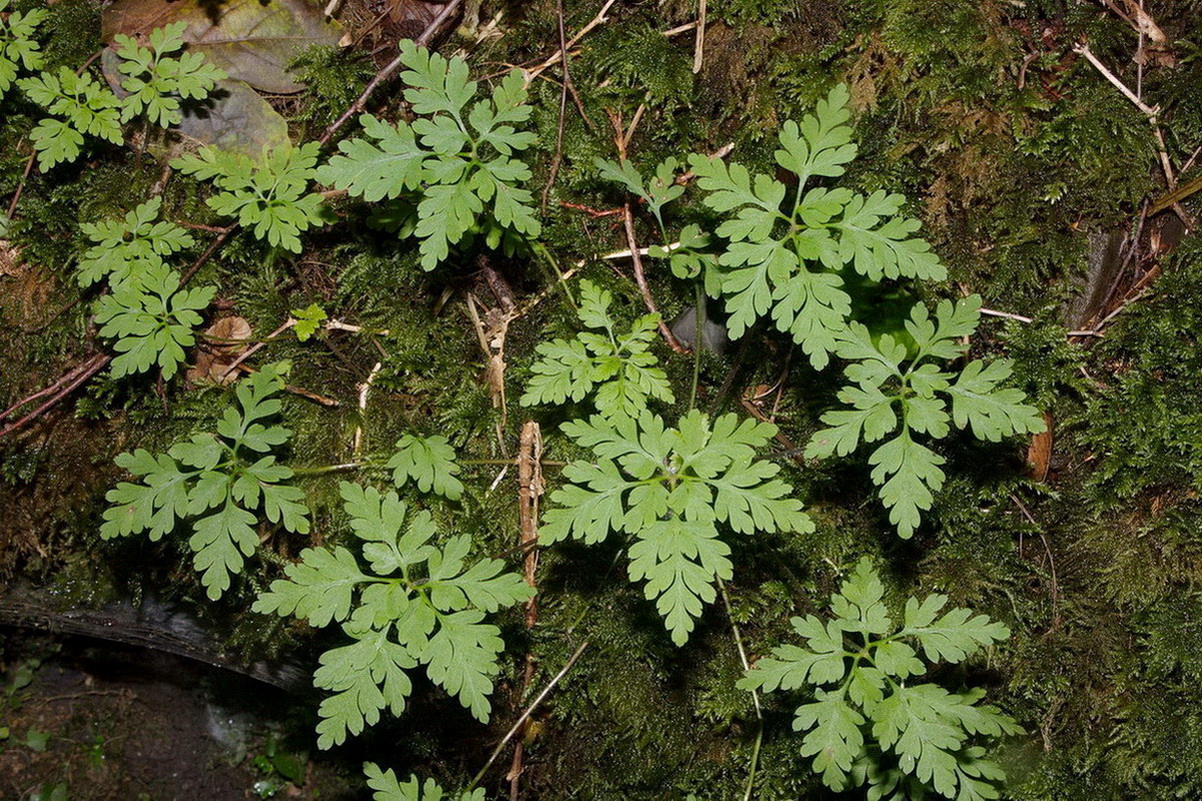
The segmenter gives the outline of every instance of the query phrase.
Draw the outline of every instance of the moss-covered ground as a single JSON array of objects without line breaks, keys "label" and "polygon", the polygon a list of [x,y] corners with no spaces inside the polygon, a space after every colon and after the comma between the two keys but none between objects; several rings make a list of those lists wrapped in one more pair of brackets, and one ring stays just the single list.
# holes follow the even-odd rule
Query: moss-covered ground
[{"label": "moss-covered ground", "polygon": [[[569,67],[587,122],[569,98],[561,121],[561,73],[552,67],[533,84],[536,197],[558,163],[545,208],[543,241],[558,265],[612,289],[624,320],[646,312],[626,262],[597,259],[627,246],[619,217],[589,213],[619,208],[625,198],[597,179],[593,158],[616,158],[612,121],[633,129],[627,155],[645,171],[664,157],[713,152],[730,142],[740,162],[772,174],[776,132],[843,80],[851,86],[860,154],[847,178],[857,189],[902,191],[950,273],[946,283],[915,288],[924,299],[979,293],[989,309],[973,352],[1013,358],[1017,382],[1050,417],[1055,437],[1036,442],[1029,467],[1026,441],[987,445],[954,437],[946,447],[948,481],[915,539],[903,542],[890,530],[861,457],[809,464],[781,445],[778,460],[818,525],[815,535],[764,535],[735,541],[729,610],[708,608],[687,647],[674,648],[640,589],[615,568],[616,547],[557,546],[541,554],[539,626],[527,632],[518,610],[501,619],[507,645],[490,725],[480,725],[443,694],[420,684],[403,719],[382,724],[343,753],[463,785],[522,710],[522,665],[533,654],[537,688],[557,673],[584,637],[592,643],[525,732],[522,798],[740,799],[760,731],[750,696],[733,686],[742,670],[731,624],[754,655],[783,640],[790,615],[818,612],[845,572],[864,554],[877,558],[893,599],[936,591],[1010,625],[1013,637],[947,680],[976,682],[1030,733],[1007,744],[1008,797],[1025,801],[1202,798],[1202,348],[1202,249],[1188,225],[1200,202],[1147,213],[1168,189],[1155,129],[1178,183],[1202,175],[1202,33],[1195,1],[1091,2],[1072,0],[735,0],[709,5],[703,63],[694,75],[695,31],[666,33],[697,20],[695,2],[625,0],[580,42]],[[261,358],[294,360],[290,384],[339,401],[333,408],[290,394],[284,404],[293,467],[344,464],[359,427],[364,446],[386,449],[404,432],[448,435],[464,461],[462,504],[432,507],[443,532],[469,532],[479,553],[512,554],[519,543],[517,471],[505,468],[527,418],[542,424],[548,461],[577,454],[555,431],[572,409],[524,409],[517,404],[539,341],[577,332],[575,313],[555,292],[509,326],[505,345],[508,412],[502,416],[484,377],[487,359],[465,299],[498,305],[473,252],[424,274],[413,245],[369,227],[362,206],[334,199],[338,223],[307,237],[303,254],[279,253],[240,233],[206,263],[196,279],[220,288],[212,316],[242,316],[263,337],[296,310],[317,302],[333,318],[388,334],[337,333],[271,342]],[[301,478],[315,520],[311,539],[263,528],[264,553],[217,605],[205,602],[182,541],[99,541],[104,495],[121,476],[113,457],[139,446],[159,451],[220,417],[229,388],[145,377],[115,381],[103,373],[0,445],[0,578],[59,587],[72,604],[152,593],[186,606],[247,653],[289,653],[315,635],[247,611],[255,596],[306,545],[347,536],[334,472]],[[162,176],[153,155],[103,147],[27,183],[0,258],[0,407],[38,390],[103,348],[72,271],[85,242],[79,224],[126,212]],[[764,327],[700,363],[699,406],[772,416],[791,441],[804,444],[839,387],[834,371],[812,372],[788,339]],[[452,34],[441,49],[463,48],[477,76],[540,63],[559,49],[556,2],[483,3],[484,39]],[[353,53],[309,52],[301,68],[312,90],[282,102],[297,137],[310,137],[350,103],[378,65]],[[789,728],[794,702],[780,694],[767,700],[755,787],[756,798],[829,798]],[[99,48],[99,8],[87,0],[60,0],[45,28],[48,63],[76,68]],[[0,108],[0,197],[6,201],[21,180],[37,110],[10,96]],[[488,265],[523,302],[550,286],[546,264],[492,254]],[[199,184],[176,176],[162,193],[169,218],[217,226]],[[693,287],[657,267],[648,270],[651,292],[668,319],[693,302]],[[1159,111],[1155,125],[1073,47],[1085,41],[1097,59]],[[1100,287],[1090,261],[1113,230],[1125,237],[1126,251]],[[694,361],[660,346],[659,353],[685,407]],[[564,0],[569,36],[597,14],[598,0]],[[1166,40],[1142,36],[1113,10],[1143,8]],[[710,226],[714,217],[689,193],[673,219]],[[491,796],[508,797],[508,750],[485,782]],[[401,114],[394,86],[372,102],[381,115]],[[359,389],[379,362],[366,410],[360,411]],[[637,235],[652,240],[653,221],[639,217]]]}]

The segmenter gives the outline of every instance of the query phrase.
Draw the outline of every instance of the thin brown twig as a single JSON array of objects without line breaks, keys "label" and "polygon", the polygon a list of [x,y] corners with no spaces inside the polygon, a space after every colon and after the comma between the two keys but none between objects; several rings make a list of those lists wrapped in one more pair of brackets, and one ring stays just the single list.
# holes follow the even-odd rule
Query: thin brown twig
[{"label": "thin brown twig", "polygon": [[218,234],[205,250],[182,275],[180,281],[180,286],[187,284],[194,276],[225,243],[239,227],[239,223],[233,223]]},{"label": "thin brown twig", "polygon": [[644,274],[642,259],[635,236],[632,213],[628,202],[624,207],[623,221],[627,239],[631,254],[631,259],[636,283],[649,311],[658,316],[658,328],[665,341],[674,352],[682,354],[691,352],[682,346],[676,338],[658,310],[652,296]]},{"label": "thin brown twig", "polygon": [[529,705],[496,747],[485,764],[470,783],[469,789],[478,785],[480,781],[495,762],[500,753],[555,687],[567,674],[591,644],[591,639],[585,639],[575,650],[564,666],[540,693],[538,697]]},{"label": "thin brown twig", "polygon": [[224,381],[234,370],[239,369],[246,360],[260,350],[269,342],[273,340],[287,330],[296,325],[297,321],[293,318],[289,317],[285,322],[271,333],[265,338],[249,348],[237,357],[218,378],[218,381]]},{"label": "thin brown twig", "polygon": [[541,199],[541,212],[545,217],[549,195],[557,177],[562,162],[564,130],[565,130],[567,101],[571,82],[566,40],[563,0],[556,0],[558,24],[558,31],[563,67],[563,80],[561,86],[555,151],[550,167],[547,181],[543,189]]},{"label": "thin brown twig", "polygon": [[[1152,128],[1158,155],[1168,188],[1171,194],[1177,187],[1177,178],[1169,155],[1166,141],[1159,123],[1160,106],[1148,106],[1139,95],[1128,87],[1094,55],[1086,43],[1081,43],[1074,47],[1074,52],[1080,54],[1146,116]],[[1189,230],[1195,227],[1194,219],[1177,203],[1170,206]]]},{"label": "thin brown twig", "polygon": [[1000,311],[987,308],[982,308],[979,310],[982,315],[1014,320],[1019,322],[1028,323],[1034,322],[1032,318],[1018,314]]},{"label": "thin brown twig", "polygon": [[1148,118],[1153,128],[1154,135],[1157,140],[1159,157],[1170,190],[1176,187],[1176,177],[1167,153],[1164,139],[1159,127],[1158,118],[1161,108],[1149,106],[1119,78],[1101,62],[1085,43],[1081,43],[1074,47],[1074,52],[1080,54]]},{"label": "thin brown twig", "polygon": [[1184,174],[1188,172],[1202,153],[1202,146],[1198,146],[1194,151],[1189,158],[1184,164],[1180,170],[1180,174]]},{"label": "thin brown twig", "polygon": [[[538,563],[538,524],[540,499],[545,489],[545,484],[542,473],[542,443],[540,426],[534,421],[527,421],[522,428],[518,458],[519,466],[519,512],[521,547],[524,551],[523,575],[528,585],[537,591],[536,575]],[[523,772],[524,745],[523,738],[516,742],[508,778],[510,783],[510,801],[518,801],[520,790],[520,778]],[[522,685],[522,698],[526,696],[533,681],[536,669],[536,660],[532,652],[526,652]],[[538,620],[537,594],[527,601],[525,613],[525,624],[527,629],[534,629]]]},{"label": "thin brown twig", "polygon": [[707,22],[707,0],[699,0],[699,7],[695,41],[695,48],[693,68],[693,74],[699,74],[703,68],[705,39]]},{"label": "thin brown twig", "polygon": [[18,420],[0,429],[0,439],[20,429],[39,417],[108,365],[113,357],[107,354],[96,354],[81,368],[76,368],[76,375],[47,401]]},{"label": "thin brown twig", "polygon": [[54,383],[19,400],[0,414],[0,420],[8,418],[19,409],[37,399],[53,393],[72,380],[82,371],[87,369],[91,360],[78,364],[58,379]]},{"label": "thin brown twig", "polygon": [[366,417],[367,404],[370,391],[377,375],[383,367],[383,361],[377,361],[365,381],[359,386],[359,409],[360,419],[354,432],[352,453],[354,458],[358,459],[361,451],[363,427]]},{"label": "thin brown twig", "polygon": [[37,154],[36,149],[29,157],[26,163],[22,176],[9,205],[6,216],[11,220],[22,194],[32,170]]},{"label": "thin brown twig", "polygon": [[603,210],[599,210],[585,205],[568,202],[560,202],[561,207],[583,212],[595,219],[613,216],[617,216],[622,214],[622,209],[618,208]]}]

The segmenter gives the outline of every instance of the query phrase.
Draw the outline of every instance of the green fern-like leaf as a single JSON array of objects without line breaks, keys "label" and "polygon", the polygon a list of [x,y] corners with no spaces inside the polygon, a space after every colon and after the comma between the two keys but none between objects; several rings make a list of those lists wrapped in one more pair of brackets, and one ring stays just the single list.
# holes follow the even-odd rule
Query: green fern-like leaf
[{"label": "green fern-like leaf", "polygon": [[409,513],[394,491],[385,494],[344,481],[341,492],[354,534],[363,542],[361,553],[371,572],[365,572],[349,549],[305,549],[299,563],[286,567],[287,580],[275,580],[256,602],[255,611],[307,618],[314,625],[340,624],[352,643],[323,653],[315,678],[316,686],[334,693],[321,704],[318,747],[330,748],[378,721],[384,707],[399,716],[412,689],[406,671],[423,664],[430,679],[456,697],[478,720],[487,721],[491,708],[488,699],[502,644],[497,627],[484,623],[484,614],[525,601],[534,591],[516,574],[504,572],[500,560],[486,560],[464,567],[471,540],[464,536],[452,537],[442,549],[432,544],[435,528],[428,512]]},{"label": "green fern-like leaf", "polygon": [[821,419],[829,427],[816,433],[806,448],[808,459],[850,454],[861,444],[886,440],[869,455],[872,479],[880,488],[881,498],[902,538],[910,538],[921,522],[921,512],[932,507],[933,494],[944,485],[943,458],[915,438],[921,436],[939,440],[950,433],[950,424],[971,430],[979,438],[995,442],[1010,435],[1043,431],[1045,424],[1037,410],[1026,403],[1022,391],[998,386],[1011,374],[1010,363],[972,361],[957,375],[933,362],[957,359],[965,348],[960,342],[974,332],[979,321],[980,297],[972,296],[954,304],[943,300],[932,317],[924,305],[915,305],[904,328],[914,346],[908,347],[900,338],[888,333],[874,339],[865,326],[853,322],[837,341],[839,355],[852,361],[846,374],[853,383],[839,392],[839,399],[850,408],[828,411]]},{"label": "green fern-like leaf", "polygon": [[655,601],[674,642],[683,645],[706,604],[715,600],[717,580],[732,578],[729,546],[720,539],[720,527],[742,534],[775,530],[808,532],[814,527],[798,501],[789,497],[791,487],[776,477],[778,466],[755,458],[756,450],[764,446],[775,433],[775,426],[725,415],[711,422],[707,416],[695,410],[681,419],[678,429],[665,428],[661,420],[645,410],[638,418],[594,416],[591,420],[565,423],[564,432],[594,453],[596,460],[571,462],[562,472],[569,483],[551,495],[554,506],[545,513],[539,537],[547,543],[569,538],[597,544],[614,531],[631,535],[629,573],[632,581],[643,581],[646,598]]},{"label": "green fern-like leaf", "polygon": [[0,0],[0,100],[12,86],[20,71],[31,72],[39,70],[43,67],[43,59],[39,43],[34,39],[38,27],[48,16],[46,9],[33,9],[25,12],[19,11],[7,12],[11,0]]},{"label": "green fern-like leaf", "polygon": [[393,481],[398,488],[413,480],[422,492],[432,492],[452,500],[460,500],[464,487],[457,477],[459,470],[454,450],[444,436],[423,438],[405,434],[397,443],[397,451],[387,464],[387,468],[393,470]]},{"label": "green fern-like leaf", "polygon": [[178,275],[162,263],[147,262],[144,271],[136,281],[128,280],[113,287],[113,291],[99,300],[96,317],[102,336],[117,339],[113,347],[119,353],[113,360],[111,368],[114,378],[147,371],[157,363],[165,380],[172,378],[186,358],[185,349],[195,344],[193,329],[202,322],[200,311],[208,307],[215,293],[215,287],[181,289]]},{"label": "green fern-like leaf", "polygon": [[445,801],[485,801],[485,790],[481,788],[456,795],[449,794],[432,779],[427,778],[423,785],[414,775],[406,783],[399,780],[392,769],[382,771],[376,764],[368,762],[363,766],[369,788],[374,791],[372,801]]},{"label": "green fern-like leaf", "polygon": [[298,341],[305,342],[317,332],[328,317],[326,311],[316,304],[312,304],[303,310],[293,310],[291,314],[295,321],[294,328]]},{"label": "green fern-like leaf", "polygon": [[830,601],[833,618],[825,624],[813,615],[791,621],[804,645],[779,645],[738,683],[743,689],[769,691],[814,688],[814,702],[798,706],[793,729],[805,733],[800,748],[830,789],[842,792],[869,784],[868,798],[883,798],[903,787],[903,797],[920,797],[931,791],[955,800],[995,798],[1004,774],[999,765],[986,759],[983,744],[1023,731],[1013,719],[991,706],[978,704],[985,692],[977,688],[954,694],[935,684],[907,681],[928,671],[928,666],[917,656],[916,644],[930,661],[961,662],[981,649],[1010,636],[1007,627],[964,609],[954,609],[939,616],[948,599],[937,595],[906,601],[904,626],[895,626],[883,601],[883,587],[870,562],[865,558]]},{"label": "green fern-like leaf", "polygon": [[729,243],[719,259],[721,270],[708,289],[723,298],[730,317],[727,324],[732,337],[739,337],[758,319],[769,315],[780,330],[791,334],[818,370],[827,364],[846,328],[852,302],[839,272],[845,265],[872,280],[903,277],[941,280],[947,273],[926,242],[914,237],[918,222],[898,216],[904,199],[899,195],[877,192],[865,197],[845,189],[811,185],[814,179],[840,177],[857,152],[851,138],[848,88],[840,84],[801,123],[787,122],[779,136],[781,147],[775,154],[777,163],[797,176],[797,188],[792,191],[772,176],[751,174],[740,165],[696,155],[689,160],[700,187],[710,193],[704,201],[717,212],[735,212],[715,232]]},{"label": "green fern-like leaf", "polygon": [[326,221],[322,195],[306,191],[315,174],[320,145],[312,141],[299,147],[284,147],[264,151],[260,159],[256,160],[240,154],[204,147],[196,154],[188,154],[173,161],[172,166],[201,180],[212,180],[220,191],[205,202],[218,214],[237,218],[240,224],[252,230],[256,237],[272,245],[299,253],[301,249],[300,233]]},{"label": "green fern-like leaf", "polygon": [[401,227],[402,236],[415,235],[420,241],[421,265],[430,271],[449,256],[451,248],[480,236],[493,249],[503,244],[509,252],[525,237],[538,237],[541,227],[533,208],[533,196],[521,184],[531,178],[531,171],[513,155],[534,143],[535,134],[519,129],[531,116],[524,79],[518,69],[508,73],[490,93],[464,111],[477,94],[477,83],[470,80],[466,63],[460,58],[449,59],[406,41],[401,43],[401,58],[407,69],[400,78],[408,87],[403,95],[420,119],[391,125],[366,114],[360,118],[365,137],[339,142],[340,153],[319,169],[317,179],[368,201],[395,200],[411,205],[415,223]]},{"label": "green fern-like leaf", "polygon": [[605,417],[625,416],[635,417],[645,410],[651,398],[672,404],[674,396],[665,374],[649,349],[655,340],[658,316],[646,315],[636,320],[628,334],[619,334],[609,311],[613,299],[612,294],[586,280],[581,282],[580,320],[587,327],[604,333],[583,332],[574,340],[559,339],[538,344],[536,351],[540,358],[532,367],[533,376],[520,402],[525,406],[540,404],[562,404],[569,398],[578,402],[592,392],[598,412]]},{"label": "green fern-like leaf", "polygon": [[165,127],[179,124],[182,120],[181,99],[199,100],[207,97],[218,81],[227,77],[224,71],[207,62],[201,53],[180,53],[184,48],[183,34],[188,24],[182,21],[152,30],[148,38],[149,48],[140,46],[137,40],[125,34],[116,34],[117,56],[122,60],[118,68],[123,77],[120,87],[130,94],[122,100],[121,120],[125,122],[143,114],[153,124]]},{"label": "green fern-like leaf", "polygon": [[122,482],[105,496],[111,505],[105,512],[100,534],[105,539],[146,533],[154,541],[175,530],[181,520],[190,520],[193,533],[189,541],[195,565],[210,598],[217,600],[230,585],[231,575],[241,572],[245,557],[252,556],[258,543],[256,509],[268,520],[296,533],[308,533],[309,525],[303,491],[283,483],[292,477],[292,470],[277,463],[269,450],[288,441],[291,431],[267,421],[280,412],[281,404],[276,395],[282,390],[287,363],[267,365],[239,383],[235,392],[238,405],[227,408],[214,433],[202,433],[173,446],[166,454],[153,454],[144,450],[118,455],[116,463],[140,479],[138,483]]},{"label": "green fern-like leaf", "polygon": [[647,182],[628,160],[624,159],[617,163],[597,158],[595,164],[601,178],[621,185],[645,202],[648,210],[655,216],[661,227],[663,226],[662,210],[665,205],[681,197],[685,191],[685,186],[676,182],[677,172],[681,165],[675,158],[668,158],[657,166],[651,179]]},{"label": "green fern-like leaf", "polygon": [[87,286],[107,278],[114,287],[132,279],[139,279],[152,266],[162,265],[164,258],[192,246],[195,240],[182,228],[168,221],[156,221],[161,205],[161,198],[154,198],[139,205],[124,216],[123,220],[108,220],[97,223],[82,223],[81,229],[93,243],[80,261],[77,277],[80,286]]},{"label": "green fern-like leaf", "polygon": [[37,154],[39,170],[46,171],[58,163],[74,161],[82,151],[85,135],[95,136],[116,144],[123,144],[123,137],[120,124],[120,102],[113,92],[100,84],[86,72],[78,75],[66,67],[61,67],[57,73],[43,72],[35,76],[18,80],[17,84],[32,101],[56,116],[42,119],[29,134]]}]

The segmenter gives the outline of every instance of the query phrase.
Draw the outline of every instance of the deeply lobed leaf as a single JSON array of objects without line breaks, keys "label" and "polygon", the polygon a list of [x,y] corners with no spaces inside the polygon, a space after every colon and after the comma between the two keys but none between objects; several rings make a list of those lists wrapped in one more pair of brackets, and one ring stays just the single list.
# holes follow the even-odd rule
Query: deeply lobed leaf
[{"label": "deeply lobed leaf", "polygon": [[430,271],[449,257],[452,248],[480,236],[493,249],[504,243],[508,252],[516,242],[539,236],[541,228],[530,191],[520,185],[531,178],[529,167],[511,156],[535,143],[535,134],[514,127],[529,120],[531,114],[524,77],[515,69],[503,77],[488,98],[478,100],[464,113],[477,92],[477,83],[469,79],[467,64],[460,58],[448,59],[408,41],[401,42],[401,62],[408,68],[400,77],[407,85],[404,96],[420,119],[391,125],[366,114],[359,118],[366,136],[340,142],[339,153],[317,171],[317,179],[368,201],[396,200],[406,208],[390,211],[389,217],[416,218],[416,223],[398,226],[402,236],[418,236],[422,268]]},{"label": "deeply lobed leaf", "polygon": [[564,424],[564,432],[579,444],[592,449],[596,460],[572,462],[562,472],[569,483],[551,494],[552,508],[545,512],[539,538],[550,543],[573,536],[588,543],[600,542],[613,531],[634,535],[629,566],[631,581],[643,581],[646,598],[655,602],[675,643],[683,645],[706,604],[714,601],[716,582],[731,577],[730,548],[719,537],[718,523],[743,534],[759,531],[811,531],[813,525],[786,483],[774,478],[779,468],[755,459],[755,452],[775,434],[773,425],[724,415],[712,421],[696,409],[682,418],[677,429],[666,428],[660,419],[645,410],[638,418],[597,416]]},{"label": "deeply lobed leaf", "polygon": [[397,451],[385,466],[393,471],[393,483],[399,487],[410,481],[414,481],[422,492],[433,492],[450,500],[460,500],[464,487],[457,477],[459,470],[454,450],[445,436],[419,437],[406,434],[396,444]]},{"label": "deeply lobed leaf", "polygon": [[[847,791],[868,782],[870,799],[924,797],[930,790],[953,799],[996,798],[1005,773],[995,764],[983,758],[986,750],[975,743],[1023,733],[1013,719],[991,706],[978,704],[985,691],[976,689],[954,694],[933,683],[909,683],[904,680],[928,671],[907,641],[918,643],[929,661],[959,662],[979,648],[1010,636],[1005,626],[960,608],[939,616],[948,598],[936,594],[921,602],[911,597],[905,605],[905,625],[898,631],[883,604],[884,587],[870,561],[863,558],[830,601],[834,618],[824,623],[814,615],[793,619],[793,628],[806,645],[781,645],[747,672],[738,685],[745,690],[790,690],[836,685],[835,689],[814,689],[815,702],[797,707],[793,729],[804,733],[800,754],[814,757],[813,768],[833,791]],[[882,767],[881,752],[896,760],[896,767]]]},{"label": "deeply lobed leaf", "polygon": [[441,549],[429,543],[435,534],[432,518],[425,512],[410,514],[395,492],[381,493],[375,489],[344,481],[339,488],[355,535],[363,542],[362,553],[370,565],[370,573],[363,571],[353,553],[345,548],[304,550],[300,563],[286,568],[287,579],[276,580],[255,604],[256,611],[308,618],[317,627],[339,621],[352,643],[326,652],[314,677],[317,686],[334,692],[320,706],[319,747],[327,748],[375,723],[386,706],[399,715],[412,688],[406,671],[425,664],[427,675],[485,722],[491,709],[488,699],[502,646],[498,628],[482,621],[485,613],[526,601],[534,590],[497,560],[483,560],[469,567],[464,562],[471,545],[468,537],[453,537]]}]

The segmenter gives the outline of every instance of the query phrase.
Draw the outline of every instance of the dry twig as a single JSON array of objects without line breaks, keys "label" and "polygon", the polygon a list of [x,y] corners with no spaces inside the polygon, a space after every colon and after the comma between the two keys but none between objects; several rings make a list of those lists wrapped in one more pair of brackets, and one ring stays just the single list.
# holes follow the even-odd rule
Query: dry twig
[{"label": "dry twig", "polygon": [[535,67],[526,72],[526,82],[529,86],[542,72],[558,63],[586,35],[597,27],[609,21],[606,14],[618,0],[607,0],[596,16],[570,39],[566,42],[566,46],[560,48],[557,52]]},{"label": "dry twig", "polygon": [[[522,429],[518,459],[519,469],[519,512],[521,547],[525,552],[523,563],[523,575],[529,586],[537,590],[536,575],[538,560],[538,530],[539,502],[545,488],[542,472],[542,444],[540,427],[536,421],[527,421]],[[520,788],[520,777],[523,771],[524,741],[520,738],[516,743],[509,774],[511,801],[517,801]],[[526,652],[523,674],[522,697],[526,695],[533,680],[537,661],[532,653]],[[527,601],[525,613],[525,624],[528,630],[534,628],[538,619],[537,595]]]},{"label": "dry twig", "polygon": [[698,20],[696,25],[695,50],[693,68],[693,73],[697,74],[701,72],[703,66],[704,56],[704,51],[707,17],[707,0],[699,0]]}]

